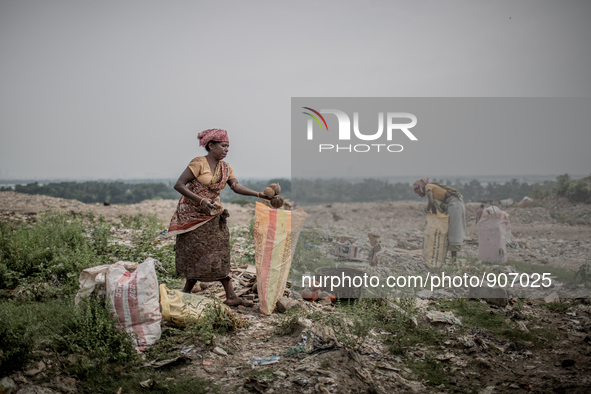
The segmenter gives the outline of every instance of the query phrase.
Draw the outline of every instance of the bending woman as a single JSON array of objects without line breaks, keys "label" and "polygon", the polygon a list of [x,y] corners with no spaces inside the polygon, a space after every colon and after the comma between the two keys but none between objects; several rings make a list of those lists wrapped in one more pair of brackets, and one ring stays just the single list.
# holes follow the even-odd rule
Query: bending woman
[{"label": "bending woman", "polygon": [[226,293],[226,304],[251,306],[252,302],[237,298],[230,280],[230,236],[227,224],[228,211],[222,207],[219,195],[227,183],[234,192],[243,195],[269,199],[262,193],[256,192],[240,185],[231,167],[224,161],[229,149],[229,139],[226,131],[221,129],[208,129],[198,134],[199,144],[207,150],[207,155],[194,158],[178,179],[174,187],[182,196],[179,201],[168,230],[170,236],[176,235],[176,272],[179,277],[187,278],[183,291],[189,294],[197,281],[207,282],[221,281]]},{"label": "bending woman", "polygon": [[436,215],[437,211],[449,214],[448,237],[452,260],[456,258],[458,250],[460,251],[464,238],[466,225],[465,222],[465,209],[462,196],[456,189],[442,184],[438,182],[429,183],[429,178],[424,179],[422,178],[414,182],[413,189],[420,197],[428,196],[428,204],[426,212],[430,211]]}]

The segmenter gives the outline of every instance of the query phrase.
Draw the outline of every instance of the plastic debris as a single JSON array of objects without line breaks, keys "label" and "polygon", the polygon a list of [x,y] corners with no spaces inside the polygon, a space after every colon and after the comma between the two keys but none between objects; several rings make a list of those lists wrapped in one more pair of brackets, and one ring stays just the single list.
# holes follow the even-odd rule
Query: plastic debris
[{"label": "plastic debris", "polygon": [[279,362],[281,357],[279,356],[272,356],[268,357],[253,357],[252,364],[255,366],[263,365],[267,365],[277,363]]}]

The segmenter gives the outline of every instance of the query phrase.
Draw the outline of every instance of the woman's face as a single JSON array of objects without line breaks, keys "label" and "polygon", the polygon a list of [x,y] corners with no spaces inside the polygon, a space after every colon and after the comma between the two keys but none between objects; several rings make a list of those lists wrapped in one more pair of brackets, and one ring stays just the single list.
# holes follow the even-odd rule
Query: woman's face
[{"label": "woman's face", "polygon": [[414,192],[420,196],[420,197],[424,197],[425,195],[425,193],[421,192],[420,187],[416,187],[414,190]]},{"label": "woman's face", "polygon": [[210,145],[210,149],[209,154],[215,158],[216,160],[220,160],[224,159],[227,155],[229,150],[229,146],[230,146],[229,142],[219,142],[215,143],[211,143]]}]

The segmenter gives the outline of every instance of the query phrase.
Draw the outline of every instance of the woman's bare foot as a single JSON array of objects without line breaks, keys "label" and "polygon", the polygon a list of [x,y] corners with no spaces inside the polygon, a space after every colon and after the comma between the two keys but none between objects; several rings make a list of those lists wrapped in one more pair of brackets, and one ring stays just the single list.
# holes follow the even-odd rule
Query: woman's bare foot
[{"label": "woman's bare foot", "polygon": [[223,303],[229,306],[237,306],[242,305],[246,307],[251,307],[254,305],[252,301],[249,301],[241,299],[237,297],[233,298],[229,298]]}]

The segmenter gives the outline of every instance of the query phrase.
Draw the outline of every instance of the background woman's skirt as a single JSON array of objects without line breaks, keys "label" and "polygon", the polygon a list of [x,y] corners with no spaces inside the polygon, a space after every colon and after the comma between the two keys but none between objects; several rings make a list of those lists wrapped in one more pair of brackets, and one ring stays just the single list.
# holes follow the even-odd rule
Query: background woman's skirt
[{"label": "background woman's skirt", "polygon": [[195,279],[201,281],[214,281],[221,280],[229,276],[230,270],[230,235],[227,223],[228,213],[226,209],[222,214],[210,220],[206,223],[194,230],[187,233],[177,235],[175,248],[176,254],[176,270],[177,276],[188,279]]},{"label": "background woman's skirt", "polygon": [[449,251],[460,251],[464,240],[466,224],[465,221],[465,207],[462,201],[455,197],[453,197],[447,205],[447,209],[449,216],[449,228],[448,232],[449,246]]}]

